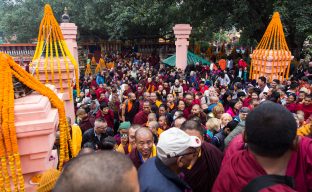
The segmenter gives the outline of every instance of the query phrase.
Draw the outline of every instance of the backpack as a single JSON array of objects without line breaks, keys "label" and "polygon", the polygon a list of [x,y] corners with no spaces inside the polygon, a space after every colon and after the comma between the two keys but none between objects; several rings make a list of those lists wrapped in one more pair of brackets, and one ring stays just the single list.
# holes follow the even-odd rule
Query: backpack
[{"label": "backpack", "polygon": [[257,192],[265,188],[278,184],[283,184],[289,186],[289,187],[294,189],[294,181],[293,177],[288,176],[272,175],[265,175],[257,177],[251,181],[243,188],[242,192]]}]

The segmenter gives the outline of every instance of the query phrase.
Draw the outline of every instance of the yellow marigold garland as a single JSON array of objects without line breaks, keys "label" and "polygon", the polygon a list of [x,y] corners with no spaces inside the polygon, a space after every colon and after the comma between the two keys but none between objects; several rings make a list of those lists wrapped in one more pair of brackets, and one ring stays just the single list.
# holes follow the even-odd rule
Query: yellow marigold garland
[{"label": "yellow marigold garland", "polygon": [[[58,109],[59,115],[60,145],[59,166],[59,170],[61,170],[64,162],[69,160],[69,149],[73,150],[66,117],[63,101],[59,99],[55,93],[20,67],[19,65],[15,63],[11,57],[0,52],[0,75],[2,82],[0,85],[0,110],[1,114],[0,123],[0,156],[1,160],[0,191],[11,191],[11,181],[8,172],[8,168],[10,169],[12,181],[14,187],[14,191],[25,191],[24,185],[24,181],[22,173],[17,141],[16,132],[14,121],[14,91],[12,78],[12,74],[21,82],[25,85],[43,95],[48,97],[52,105],[53,106]],[[6,167],[8,163],[9,167]]]},{"label": "yellow marigold garland", "polygon": [[89,63],[86,65],[85,74],[85,76],[89,76],[91,74],[92,75],[91,67]]},{"label": "yellow marigold garland", "polygon": [[101,63],[98,63],[95,70],[95,74],[99,73],[100,71],[101,73],[102,68],[100,64]]},{"label": "yellow marigold garland", "polygon": [[[75,82],[78,96],[80,92],[79,81],[79,70],[77,62],[69,50],[65,41],[62,33],[58,23],[53,14],[52,7],[48,4],[46,4],[44,10],[44,16],[40,24],[39,32],[38,37],[38,42],[32,63],[31,62],[30,67],[34,66],[36,71],[36,78],[39,79],[39,69],[40,59],[45,45],[45,54],[44,69],[46,82],[49,82],[50,79],[53,84],[54,82],[54,62],[56,57],[57,66],[58,70],[57,70],[59,78],[59,82],[61,93],[63,90],[62,77],[61,70],[61,66],[59,57],[61,54],[64,59],[68,81],[67,83],[69,88],[69,95],[72,100],[72,92],[71,88],[72,84],[69,72],[69,64],[67,60],[69,58],[70,62],[74,67]],[[57,52],[61,49],[61,53]],[[51,77],[48,77],[50,73]]]}]

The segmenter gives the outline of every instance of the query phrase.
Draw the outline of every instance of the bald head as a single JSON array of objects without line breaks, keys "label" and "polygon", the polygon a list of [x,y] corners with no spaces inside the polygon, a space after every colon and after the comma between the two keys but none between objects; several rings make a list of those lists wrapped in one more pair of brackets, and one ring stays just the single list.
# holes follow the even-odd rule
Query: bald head
[{"label": "bald head", "polygon": [[123,154],[111,151],[106,151],[104,152],[100,152],[94,153],[87,155],[83,155],[78,158],[74,159],[68,163],[58,180],[53,191],[56,192],[84,192],[88,191],[97,192],[108,192],[112,191],[116,192],[120,192],[124,191],[129,192],[138,192],[139,190],[137,175],[136,170],[131,161]]},{"label": "bald head", "polygon": [[201,110],[200,106],[198,104],[194,104],[196,105],[193,105],[192,110],[192,114],[197,115],[199,115]]},{"label": "bald head", "polygon": [[157,121],[157,118],[156,113],[149,113],[148,118],[149,123],[150,122],[153,121]]},{"label": "bald head", "polygon": [[147,128],[141,128],[136,131],[135,136],[136,147],[138,151],[139,151],[143,158],[147,159],[148,158],[151,156],[153,145],[154,144],[153,133]]},{"label": "bald head", "polygon": [[129,129],[128,136],[129,134],[129,143],[133,146],[135,146],[135,133],[138,129],[142,128],[142,126],[137,124],[133,124],[135,125],[131,125]]},{"label": "bald head", "polygon": [[153,121],[149,122],[148,126],[150,130],[156,129],[159,128],[159,123],[156,121]]},{"label": "bald head", "polygon": [[136,141],[139,137],[149,137],[153,138],[153,135],[150,129],[146,128],[139,128],[135,133],[135,137]]},{"label": "bald head", "polygon": [[174,125],[174,127],[179,128],[180,128],[182,124],[186,121],[186,118],[182,116],[180,118],[179,116],[176,120],[175,118]]}]

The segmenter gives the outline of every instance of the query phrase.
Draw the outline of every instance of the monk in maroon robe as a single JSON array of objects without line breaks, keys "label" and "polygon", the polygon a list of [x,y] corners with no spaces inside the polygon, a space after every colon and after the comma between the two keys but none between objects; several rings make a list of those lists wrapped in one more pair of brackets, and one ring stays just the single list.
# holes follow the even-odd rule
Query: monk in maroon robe
[{"label": "monk in maroon robe", "polygon": [[136,114],[133,120],[133,124],[137,124],[142,125],[146,124],[148,120],[148,115],[151,111],[151,106],[149,101],[144,101],[143,106],[143,110]]},{"label": "monk in maroon robe", "polygon": [[[281,191],[298,191],[303,192],[312,191],[312,140],[309,138],[296,136],[297,125],[295,120],[290,112],[282,106],[274,103],[268,102],[260,105],[247,116],[245,133],[243,137],[239,135],[231,142],[224,158],[220,172],[213,187],[213,191],[219,192],[228,191],[238,192],[243,190],[252,180],[260,176],[269,175],[276,175],[292,177],[295,185],[292,187],[282,184],[276,183],[267,187],[262,189],[261,192],[268,191],[280,192]],[[247,148],[244,147],[243,140],[247,143]]]},{"label": "monk in maroon robe", "polygon": [[201,139],[202,143],[198,157],[195,163],[191,168],[192,169],[187,169],[183,170],[184,175],[184,179],[190,186],[194,192],[205,192],[210,191],[218,175],[220,169],[223,156],[222,152],[214,146],[208,143],[204,140],[201,124],[198,122],[193,120],[189,120],[182,124],[181,129],[185,131],[188,134],[192,136],[196,136]]},{"label": "monk in maroon robe", "polygon": [[100,110],[97,112],[96,117],[97,118],[104,118],[107,123],[108,127],[113,128],[114,128],[114,112],[110,109],[109,108],[107,103],[102,103],[100,106]]}]

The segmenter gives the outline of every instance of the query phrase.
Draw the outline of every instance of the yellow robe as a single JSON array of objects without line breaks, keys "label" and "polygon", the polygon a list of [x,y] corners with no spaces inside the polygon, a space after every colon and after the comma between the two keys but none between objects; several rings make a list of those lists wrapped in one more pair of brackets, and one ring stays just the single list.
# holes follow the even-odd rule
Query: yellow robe
[{"label": "yellow robe", "polygon": [[309,124],[306,124],[302,126],[298,129],[297,130],[297,135],[302,136],[306,136],[311,134],[311,130],[310,125],[311,127],[311,123],[307,123]]},{"label": "yellow robe", "polygon": [[76,157],[80,151],[81,150],[82,134],[80,127],[76,124],[75,124],[73,125],[72,126],[72,136],[71,140],[73,148],[72,155],[74,157]]}]

